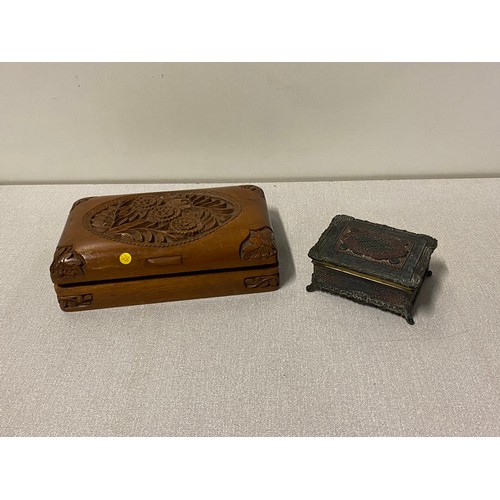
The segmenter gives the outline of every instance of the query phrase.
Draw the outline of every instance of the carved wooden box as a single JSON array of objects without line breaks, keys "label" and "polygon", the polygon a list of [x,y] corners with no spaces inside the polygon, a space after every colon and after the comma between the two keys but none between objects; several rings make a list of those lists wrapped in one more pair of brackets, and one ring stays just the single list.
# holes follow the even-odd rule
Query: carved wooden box
[{"label": "carved wooden box", "polygon": [[311,285],[307,286],[308,291],[320,290],[340,295],[359,302],[375,306],[403,316],[409,324],[414,324],[412,313],[414,303],[426,276],[432,275],[428,269],[431,255],[437,245],[437,241],[429,236],[409,232],[339,214],[333,220],[309,253],[314,265]]},{"label": "carved wooden box", "polygon": [[181,191],[84,198],[75,202],[70,212],[50,267],[50,272],[61,310],[71,311],[157,302],[270,291],[279,287],[278,256],[263,191],[256,185],[239,186]]}]

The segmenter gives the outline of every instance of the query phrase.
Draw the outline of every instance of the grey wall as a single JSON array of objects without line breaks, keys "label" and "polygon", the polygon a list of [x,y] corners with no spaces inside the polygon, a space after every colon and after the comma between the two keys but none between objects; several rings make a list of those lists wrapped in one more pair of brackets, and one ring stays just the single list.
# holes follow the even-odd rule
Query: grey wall
[{"label": "grey wall", "polygon": [[499,176],[500,170],[500,64],[457,63],[453,64],[347,63],[76,63],[22,64],[0,63],[0,182],[49,182],[206,181],[270,180],[458,176]]}]

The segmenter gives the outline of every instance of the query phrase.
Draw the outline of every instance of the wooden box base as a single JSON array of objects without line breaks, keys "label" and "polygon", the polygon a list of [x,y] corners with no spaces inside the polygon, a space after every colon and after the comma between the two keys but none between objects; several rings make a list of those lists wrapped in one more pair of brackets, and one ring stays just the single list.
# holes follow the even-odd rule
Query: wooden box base
[{"label": "wooden box base", "polygon": [[279,286],[279,277],[278,266],[262,268],[249,268],[241,270],[233,270],[161,277],[144,278],[74,285],[54,285],[60,307],[64,311],[76,311],[181,300],[261,292],[277,290]]}]

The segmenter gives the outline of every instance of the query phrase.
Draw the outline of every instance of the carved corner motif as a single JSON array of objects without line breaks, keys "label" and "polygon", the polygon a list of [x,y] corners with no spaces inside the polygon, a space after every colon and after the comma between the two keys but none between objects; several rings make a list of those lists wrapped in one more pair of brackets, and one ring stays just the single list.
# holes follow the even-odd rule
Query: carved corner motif
[{"label": "carved corner motif", "polygon": [[82,295],[76,295],[59,297],[58,299],[61,309],[64,310],[79,308],[84,308],[90,306],[92,302],[93,298],[93,294],[86,294]]},{"label": "carved corner motif", "polygon": [[265,195],[263,190],[259,187],[254,185],[243,185],[239,187],[241,187],[252,191],[258,193],[261,197],[265,199]]},{"label": "carved corner motif", "polygon": [[242,243],[240,247],[240,258],[243,260],[265,260],[277,254],[277,250],[272,229],[268,227],[264,227],[259,229],[249,231],[249,235],[247,237]]},{"label": "carved corner motif", "polygon": [[72,206],[71,209],[72,210],[81,203],[85,202],[94,197],[84,197],[86,198],[82,198],[75,201]]},{"label": "carved corner motif", "polygon": [[53,261],[50,267],[50,272],[53,282],[63,278],[68,278],[82,276],[85,274],[86,266],[83,256],[76,252],[70,244],[65,246],[57,247],[55,252]]},{"label": "carved corner motif", "polygon": [[249,289],[275,287],[279,286],[279,274],[276,274],[268,276],[261,276],[246,278],[244,279],[244,283],[245,287]]}]

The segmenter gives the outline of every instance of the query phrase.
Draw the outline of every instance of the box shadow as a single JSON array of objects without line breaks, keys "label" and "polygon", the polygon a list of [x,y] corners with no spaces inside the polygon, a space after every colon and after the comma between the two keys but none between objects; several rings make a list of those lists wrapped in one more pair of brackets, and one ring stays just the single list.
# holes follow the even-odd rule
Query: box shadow
[{"label": "box shadow", "polygon": [[269,207],[269,214],[278,251],[279,266],[280,274],[280,280],[281,286],[285,286],[289,282],[295,277],[296,273],[295,267],[290,247],[283,224],[282,220],[278,211],[274,208]]}]

